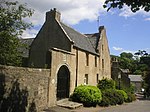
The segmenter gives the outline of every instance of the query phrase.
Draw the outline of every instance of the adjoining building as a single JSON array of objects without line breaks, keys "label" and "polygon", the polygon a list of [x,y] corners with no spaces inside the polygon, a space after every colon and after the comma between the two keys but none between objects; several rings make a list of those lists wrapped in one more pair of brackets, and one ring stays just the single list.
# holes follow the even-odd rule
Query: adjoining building
[{"label": "adjoining building", "polygon": [[88,34],[82,34],[70,27],[60,21],[61,17],[61,14],[54,8],[46,13],[46,18],[45,22],[30,46],[29,57],[29,65],[30,67],[41,68],[46,68],[50,69],[49,83],[48,94],[48,105],[51,106],[55,105],[57,101],[58,100],[62,99],[67,98],[72,94],[75,87],[80,85],[83,84],[96,85],[98,81],[99,80],[103,78],[111,78],[111,72],[110,55],[106,33],[104,26],[100,26],[99,28],[99,32],[98,33]]},{"label": "adjoining building", "polygon": [[143,83],[142,75],[136,75],[130,74],[129,76],[131,84],[134,84],[135,88],[135,92],[141,92],[142,90],[142,81]]}]

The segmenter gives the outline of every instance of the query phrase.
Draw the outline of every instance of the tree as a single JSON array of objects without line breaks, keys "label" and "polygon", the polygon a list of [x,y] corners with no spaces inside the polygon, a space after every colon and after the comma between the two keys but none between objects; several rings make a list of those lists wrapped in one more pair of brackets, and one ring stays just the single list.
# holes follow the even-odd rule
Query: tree
[{"label": "tree", "polygon": [[146,96],[150,97],[150,72],[147,73],[147,74],[143,76],[144,82],[144,83],[143,86],[144,84],[145,94]]},{"label": "tree", "polygon": [[126,58],[133,59],[133,54],[132,53],[128,53],[124,52],[120,54],[120,57],[124,58],[122,57]]},{"label": "tree", "polygon": [[124,7],[122,6],[128,5],[126,6],[130,7],[131,11],[134,12],[135,12],[141,9],[144,9],[144,11],[149,12],[150,10],[150,0],[106,0],[103,6],[105,9],[106,7],[108,11],[112,8],[119,8],[120,9]]},{"label": "tree", "polygon": [[32,16],[33,12],[33,10],[27,8],[26,4],[20,4],[19,2],[15,1],[16,2],[11,2],[8,0],[1,0],[0,3],[0,64],[7,65],[20,66],[21,64],[21,53],[19,50],[22,46],[21,42],[19,41],[19,37],[22,35],[23,31],[32,26],[32,24],[24,21],[24,18]]},{"label": "tree", "polygon": [[136,66],[135,62],[136,64],[136,60],[133,59],[133,54],[132,53],[128,53],[124,52],[120,54],[119,60],[119,64],[120,68],[125,69],[129,69],[131,73],[132,72],[135,70]]},{"label": "tree", "polygon": [[139,51],[134,54],[137,55],[141,57],[149,56],[149,54],[144,50],[137,50]]}]

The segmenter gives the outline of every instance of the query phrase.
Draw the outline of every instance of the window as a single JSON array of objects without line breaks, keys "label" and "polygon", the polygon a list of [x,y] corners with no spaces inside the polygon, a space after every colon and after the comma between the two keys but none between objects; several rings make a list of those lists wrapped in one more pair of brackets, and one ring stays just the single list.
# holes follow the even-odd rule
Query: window
[{"label": "window", "polygon": [[90,54],[86,53],[86,66],[89,66],[89,55]]},{"label": "window", "polygon": [[102,59],[102,69],[104,69],[104,59]]},{"label": "window", "polygon": [[98,84],[99,81],[99,74],[96,74],[96,80]]},{"label": "window", "polygon": [[95,67],[97,67],[97,57],[95,55]]},{"label": "window", "polygon": [[84,81],[84,85],[87,85],[88,83],[88,74],[85,74]]}]

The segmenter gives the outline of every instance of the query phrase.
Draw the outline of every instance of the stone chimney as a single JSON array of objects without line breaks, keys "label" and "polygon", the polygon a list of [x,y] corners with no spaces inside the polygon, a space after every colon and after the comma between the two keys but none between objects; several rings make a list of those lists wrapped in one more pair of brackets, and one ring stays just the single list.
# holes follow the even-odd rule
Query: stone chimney
[{"label": "stone chimney", "polygon": [[99,28],[99,32],[100,32],[104,29],[106,28],[104,26],[100,26]]},{"label": "stone chimney", "polygon": [[61,15],[61,13],[56,10],[58,9],[55,8],[53,9],[49,10],[51,11],[46,12],[46,21],[51,20],[49,19],[54,19],[58,21],[60,21]]}]

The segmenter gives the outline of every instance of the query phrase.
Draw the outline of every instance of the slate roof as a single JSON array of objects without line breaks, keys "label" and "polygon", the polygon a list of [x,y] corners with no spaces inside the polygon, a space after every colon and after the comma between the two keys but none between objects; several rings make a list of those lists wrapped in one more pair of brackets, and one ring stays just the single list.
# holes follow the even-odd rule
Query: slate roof
[{"label": "slate roof", "polygon": [[[78,48],[89,52],[95,54],[97,54],[95,49],[96,47],[96,43],[97,45],[96,41],[97,43],[98,39],[97,41],[98,33],[90,34],[85,34],[85,35],[80,33],[76,31],[72,28],[68,26],[61,22],[60,24],[69,37],[74,43],[74,46]],[[20,41],[28,46],[26,47],[25,47],[21,49],[20,49],[23,53],[22,57],[23,56],[24,57],[28,57],[29,55],[29,48],[32,43],[34,39],[35,38],[30,38],[28,39],[21,39]]]},{"label": "slate roof", "polygon": [[21,53],[22,51],[22,56],[27,58],[28,56],[29,58],[29,49],[34,39],[35,38],[30,38],[26,39],[20,39],[21,43],[25,44],[25,47],[21,48],[20,49]]},{"label": "slate roof", "polygon": [[139,82],[143,81],[142,76],[140,75],[129,75],[130,81],[133,82]]},{"label": "slate roof", "polygon": [[124,73],[130,73],[129,69],[119,69]]},{"label": "slate roof", "polygon": [[60,23],[62,27],[69,37],[74,43],[74,46],[80,49],[87,51],[91,53],[97,54],[95,50],[95,48],[93,44],[95,44],[93,42],[88,39],[90,38],[87,38],[87,36],[80,33],[76,31],[72,28],[71,28],[63,23],[62,22]]},{"label": "slate roof", "polygon": [[94,48],[96,49],[98,44],[99,39],[98,41],[99,33],[95,33],[93,34],[85,34]]}]

